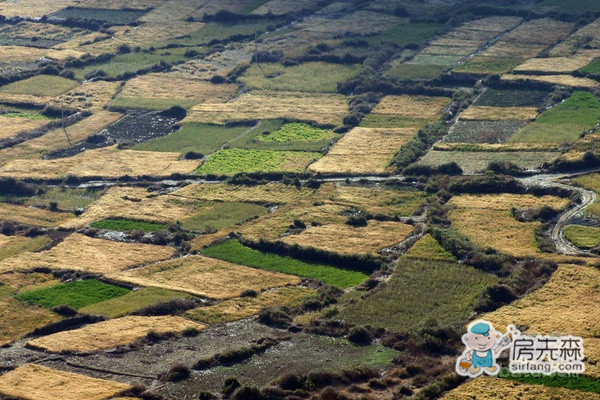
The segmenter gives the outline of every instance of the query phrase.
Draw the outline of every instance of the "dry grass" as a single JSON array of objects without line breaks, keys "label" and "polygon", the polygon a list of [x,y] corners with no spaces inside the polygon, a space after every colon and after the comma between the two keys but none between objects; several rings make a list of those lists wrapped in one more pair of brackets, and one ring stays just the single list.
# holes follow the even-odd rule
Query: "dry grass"
[{"label": "dry grass", "polygon": [[33,207],[29,207],[6,203],[0,203],[0,215],[2,215],[2,220],[16,222],[20,224],[31,225],[47,228],[55,227],[75,217],[73,214],[64,212],[54,212]]},{"label": "dry grass", "polygon": [[519,17],[501,16],[497,16],[495,17],[489,17],[467,22],[461,27],[465,29],[483,31],[492,31],[498,33],[506,31],[519,24],[523,19]]},{"label": "dry grass", "polygon": [[317,172],[342,173],[348,172],[365,174],[372,173],[383,173],[393,157],[404,143],[409,141],[417,133],[415,128],[370,128],[356,127],[349,132],[332,147],[326,156],[312,164],[309,168],[310,171]]},{"label": "dry grass", "polygon": [[247,267],[201,256],[190,256],[188,257],[112,274],[111,278],[144,286],[149,286],[185,292],[214,299],[225,299],[237,297],[246,289],[252,289],[258,291],[265,289],[300,283],[300,278],[294,276],[271,272]]},{"label": "dry grass", "polygon": [[0,391],[3,395],[16,397],[20,399],[35,400],[103,400],[117,395],[130,389],[129,385],[68,372],[51,369],[43,366],[32,364],[26,364],[0,377]]},{"label": "dry grass", "polygon": [[477,379],[471,379],[457,388],[445,394],[440,400],[461,400],[466,399],[489,400],[493,400],[501,398],[505,400],[527,400],[550,399],[591,400],[596,400],[600,399],[600,395],[593,393],[561,388],[554,388],[541,385],[530,384],[526,384],[504,379],[488,377],[481,377]]},{"label": "dry grass", "polygon": [[129,267],[167,259],[173,256],[175,251],[172,247],[116,242],[88,237],[77,233],[73,233],[57,245],[49,250],[37,253],[23,253],[14,257],[8,258],[0,262],[0,272],[24,271],[31,270],[37,267],[48,267],[54,270],[76,270],[100,273],[107,273],[119,271]]},{"label": "dry grass", "polygon": [[[70,57],[79,58],[84,54],[83,52],[74,50],[65,50],[47,49],[19,46],[2,46],[2,62],[7,63],[29,62],[33,62],[43,57],[60,61],[62,61]],[[4,15],[1,10],[3,4],[8,4],[5,2],[0,3],[0,15]]]},{"label": "dry grass", "polygon": [[502,41],[509,42],[536,44],[542,44],[548,46],[557,42],[567,36],[573,27],[574,23],[563,22],[546,18],[529,21],[518,27],[502,38]]},{"label": "dry grass", "polygon": [[385,96],[380,102],[372,111],[375,114],[394,115],[404,117],[417,119],[432,120],[437,119],[442,109],[450,102],[450,98],[442,97],[414,96],[404,95],[399,96]]},{"label": "dry grass", "polygon": [[361,254],[365,253],[374,254],[378,251],[386,247],[392,246],[404,240],[413,230],[413,226],[401,223],[385,221],[385,222],[370,220],[367,227],[353,227],[343,224],[334,224],[319,226],[312,226],[301,232],[300,234],[290,235],[283,238],[284,243],[295,244],[305,247],[312,247],[343,254]]},{"label": "dry grass", "polygon": [[0,260],[18,255],[19,254],[28,251],[37,251],[49,245],[53,241],[47,236],[39,236],[32,239],[20,236],[16,236],[8,237],[0,234]]},{"label": "dry grass", "polygon": [[184,199],[188,198],[196,200],[217,201],[247,202],[263,204],[269,203],[280,204],[295,202],[310,197],[315,191],[305,187],[298,189],[296,187],[277,183],[269,183],[264,185],[244,186],[221,183],[219,184],[195,184],[189,185],[172,193],[172,197],[180,197]]},{"label": "dry grass", "polygon": [[280,92],[256,91],[246,93],[227,103],[203,104],[192,107],[184,122],[198,122],[223,124],[229,121],[238,121],[264,119],[286,118],[292,120],[311,121],[326,125],[339,125],[348,111],[348,98],[337,94],[312,94],[293,92]]},{"label": "dry grass", "polygon": [[568,37],[552,49],[550,53],[551,56],[561,56],[568,57],[572,55],[574,51],[581,51],[579,48],[580,44],[584,39],[589,37],[593,39],[587,45],[594,49],[600,49],[600,18],[589,24],[584,26]]},{"label": "dry grass", "polygon": [[172,316],[145,317],[140,316],[128,316],[88,325],[78,329],[60,332],[26,342],[27,347],[38,349],[53,353],[70,352],[86,353],[113,348],[130,344],[144,337],[150,332],[159,333],[181,333],[187,329],[194,328],[198,330],[204,329],[204,326],[180,317]]},{"label": "dry grass", "polygon": [[0,345],[4,345],[13,341],[17,340],[34,329],[59,320],[59,316],[47,309],[26,304],[11,297],[0,297]]},{"label": "dry grass", "polygon": [[[27,141],[8,149],[0,150],[0,163],[5,163],[11,160],[15,160],[33,158],[40,158],[46,153],[63,148],[69,147],[69,143],[62,128],[58,128],[51,131],[38,138]],[[72,143],[79,143],[84,141],[90,136],[100,131],[120,119],[123,115],[119,113],[104,111],[100,111],[66,128],[67,133]],[[26,171],[30,166],[25,166]]]},{"label": "dry grass", "polygon": [[556,210],[561,210],[567,207],[569,203],[568,199],[547,195],[538,197],[531,195],[507,194],[502,194],[498,195],[464,195],[453,197],[448,204],[461,208],[485,209],[501,211],[510,211],[511,207],[515,207],[519,209],[538,209],[544,206],[548,206]]},{"label": "dry grass", "polygon": [[562,264],[552,276],[548,283],[540,289],[513,303],[485,315],[484,318],[500,327],[511,323],[528,326],[527,334],[569,334],[588,338],[600,336],[600,318],[598,317],[597,306],[600,299],[600,293],[597,286],[600,281],[600,271],[593,267]]},{"label": "dry grass", "polygon": [[536,107],[500,107],[478,106],[471,106],[459,115],[461,120],[488,120],[492,121],[497,120],[526,121],[534,120],[537,116],[538,112]]},{"label": "dry grass", "polygon": [[0,132],[0,139],[4,139],[12,137],[21,132],[25,132],[37,129],[45,125],[48,121],[41,119],[38,120],[20,117],[7,117],[0,114],[0,125],[2,128]]},{"label": "dry grass", "polygon": [[52,13],[69,6],[74,6],[76,2],[73,0],[61,0],[49,2],[44,0],[30,0],[32,1],[4,2],[0,2],[0,15],[8,17],[14,17],[18,16],[27,17],[41,17],[44,15]]},{"label": "dry grass", "polygon": [[482,152],[537,152],[535,151],[543,152],[558,151],[560,147],[552,143],[445,143],[439,142],[433,145],[433,150],[442,151]]},{"label": "dry grass", "polygon": [[473,58],[474,60],[487,57],[491,58],[494,57],[500,58],[505,57],[513,57],[523,59],[525,59],[533,57],[540,53],[546,47],[545,45],[537,44],[517,43],[511,42],[500,41],[483,51],[479,56]]},{"label": "dry grass", "polygon": [[178,153],[125,150],[121,151],[115,146],[94,150],[89,150],[69,158],[49,160],[14,160],[0,168],[0,176],[5,177],[44,179],[59,179],[71,175],[82,177],[98,177],[115,178],[127,175],[135,177],[144,175],[160,177],[167,177],[175,173],[189,174],[198,167],[198,161],[178,160],[182,156]]},{"label": "dry grass", "polygon": [[525,80],[530,80],[543,82],[560,85],[584,88],[596,88],[600,87],[600,82],[587,78],[580,78],[569,75],[534,75],[512,74],[505,74],[500,79],[512,81]]},{"label": "dry grass", "polygon": [[314,290],[301,287],[289,286],[260,293],[257,297],[244,297],[227,300],[212,306],[198,308],[187,312],[185,316],[204,323],[211,324],[235,321],[258,314],[263,309],[269,307],[284,306],[293,307],[300,306],[305,299],[310,296],[317,294]]},{"label": "dry grass", "polygon": [[101,81],[86,82],[72,90],[58,97],[49,103],[51,106],[58,107],[74,108],[81,111],[100,111],[104,106],[110,102],[122,83],[117,81],[112,82],[99,80]]},{"label": "dry grass", "polygon": [[270,12],[276,15],[286,14],[291,13],[297,12],[303,9],[312,8],[322,3],[318,0],[311,0],[300,2],[293,0],[272,0],[254,10],[251,14],[257,14],[262,15],[267,14]]},{"label": "dry grass", "polygon": [[600,378],[600,339],[596,338],[585,338],[584,342],[586,361],[586,374],[592,376],[596,378]]},{"label": "dry grass", "polygon": [[[351,32],[356,34],[365,35],[373,34],[387,29],[402,23],[402,19],[389,14],[387,15],[369,11],[363,10],[348,14],[340,18],[334,19],[326,17],[314,17],[303,21],[297,24],[297,28],[311,32],[317,32],[323,35],[334,35],[343,32]],[[296,8],[306,8],[304,3],[299,4],[293,0],[276,0],[279,2],[284,1],[296,3]],[[268,6],[271,1],[264,6]]]},{"label": "dry grass", "polygon": [[530,71],[550,73],[569,73],[579,69],[589,64],[594,58],[593,57],[578,55],[580,56],[543,58],[533,58],[525,62],[514,69],[517,72],[526,72]]}]

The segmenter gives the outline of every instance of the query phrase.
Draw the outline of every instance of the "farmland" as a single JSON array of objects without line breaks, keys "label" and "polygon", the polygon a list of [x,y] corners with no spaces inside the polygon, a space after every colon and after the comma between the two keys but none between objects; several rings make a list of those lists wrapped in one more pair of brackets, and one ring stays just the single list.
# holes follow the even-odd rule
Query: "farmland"
[{"label": "farmland", "polygon": [[542,166],[544,163],[552,161],[559,157],[560,153],[548,151],[524,151],[516,152],[510,151],[506,152],[500,149],[497,151],[439,151],[434,150],[430,151],[422,158],[421,162],[426,165],[438,166],[451,162],[455,162],[466,172],[470,173],[484,171],[488,166],[490,162],[497,161],[507,161],[526,169],[536,169]]},{"label": "farmland", "polygon": [[596,227],[592,227],[576,225],[568,225],[565,230],[565,236],[570,242],[574,244],[578,247],[584,249],[589,249],[593,248],[600,243],[600,228]]},{"label": "farmland", "polygon": [[21,81],[15,82],[0,88],[0,93],[18,94],[34,96],[45,96],[52,97],[60,95],[74,88],[78,84],[75,82],[64,78],[44,75],[40,75]]},{"label": "farmland", "polygon": [[94,228],[110,230],[125,231],[140,230],[146,232],[152,232],[160,230],[164,230],[168,227],[166,225],[162,224],[151,223],[143,221],[138,221],[123,219],[103,219],[105,220],[95,221],[89,225]]}]

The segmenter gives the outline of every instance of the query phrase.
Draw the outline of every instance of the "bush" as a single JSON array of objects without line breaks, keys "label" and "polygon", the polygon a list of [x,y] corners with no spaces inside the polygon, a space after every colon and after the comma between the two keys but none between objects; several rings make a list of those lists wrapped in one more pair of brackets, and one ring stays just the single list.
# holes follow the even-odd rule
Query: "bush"
[{"label": "bush", "polygon": [[278,384],[279,387],[285,390],[295,390],[303,388],[304,385],[302,379],[295,374],[287,373],[278,378]]},{"label": "bush", "polygon": [[75,316],[78,313],[76,309],[68,305],[65,304],[63,305],[56,306],[51,308],[51,312],[52,311],[62,316],[69,317]]},{"label": "bush", "polygon": [[348,225],[356,227],[364,227],[368,225],[368,223],[367,219],[363,216],[351,216],[347,219],[346,224]]},{"label": "bush", "polygon": [[273,308],[268,308],[261,311],[258,317],[258,321],[263,324],[276,327],[285,328],[293,321],[285,309],[281,308],[271,309]]},{"label": "bush", "polygon": [[355,326],[350,329],[348,336],[348,340],[355,344],[360,345],[367,345],[371,343],[371,338],[369,332],[365,327],[359,326]]},{"label": "bush", "polygon": [[257,387],[253,386],[243,386],[236,390],[233,394],[231,398],[233,400],[260,400],[264,399],[260,391]]},{"label": "bush", "polygon": [[177,364],[172,366],[162,379],[163,381],[168,382],[178,382],[189,378],[191,373],[190,368],[182,364]]},{"label": "bush", "polygon": [[241,385],[239,381],[234,377],[229,377],[231,378],[227,378],[224,382],[223,390],[223,394],[226,396],[230,396],[237,388],[241,387]]},{"label": "bush", "polygon": [[168,109],[161,112],[164,116],[175,118],[179,120],[181,120],[185,118],[187,114],[187,111],[183,108],[179,106],[175,105],[177,106],[173,106]]}]

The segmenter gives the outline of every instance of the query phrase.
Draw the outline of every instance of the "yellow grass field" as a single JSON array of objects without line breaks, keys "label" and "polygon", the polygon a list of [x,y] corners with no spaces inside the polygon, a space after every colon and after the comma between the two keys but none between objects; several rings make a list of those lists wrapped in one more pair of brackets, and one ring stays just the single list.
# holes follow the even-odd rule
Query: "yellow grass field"
[{"label": "yellow grass field", "polygon": [[32,239],[21,236],[13,236],[9,237],[0,234],[0,260],[17,255],[23,252],[30,251],[37,251],[50,244],[52,240],[46,236],[39,236]]},{"label": "yellow grass field", "polygon": [[[69,143],[62,128],[58,128],[47,133],[42,136],[19,144],[11,148],[0,150],[0,163],[5,163],[11,160],[34,158],[41,158],[45,153],[63,148],[69,147]],[[66,128],[67,133],[72,143],[75,144],[84,141],[90,136],[100,131],[121,118],[123,114],[105,111],[100,111]]]},{"label": "yellow grass field", "polygon": [[55,227],[75,217],[73,214],[65,212],[54,212],[42,209],[6,203],[0,203],[0,213],[2,220],[16,222],[20,224],[32,225],[46,228]]},{"label": "yellow grass field", "polygon": [[549,45],[553,44],[567,36],[571,30],[574,24],[555,20],[548,18],[531,20],[514,29],[501,39],[506,42],[527,43]]},{"label": "yellow grass field", "polygon": [[337,94],[313,94],[293,92],[252,91],[244,94],[227,103],[201,104],[191,108],[184,122],[198,122],[223,124],[229,121],[238,121],[264,119],[286,118],[292,120],[311,121],[325,125],[336,125],[341,123],[343,118],[348,112],[348,98]]},{"label": "yellow grass field", "polygon": [[459,115],[461,120],[484,120],[493,121],[497,120],[528,121],[534,120],[537,116],[538,112],[536,107],[501,107],[479,106],[471,106]]},{"label": "yellow grass field", "polygon": [[93,150],[89,150],[71,157],[51,160],[13,160],[0,168],[0,176],[5,177],[50,179],[61,178],[71,175],[82,177],[100,177],[115,178],[127,175],[135,177],[136,176],[147,175],[161,177],[167,177],[175,173],[189,174],[198,167],[198,161],[179,160],[180,153],[122,150],[118,150],[116,146]]},{"label": "yellow grass field", "polygon": [[540,53],[545,47],[545,45],[539,44],[518,43],[510,42],[500,41],[485,50],[478,56],[474,57],[474,59],[489,60],[493,60],[494,57],[512,57],[519,58],[523,60],[533,57]]},{"label": "yellow grass field", "polygon": [[333,224],[313,227],[309,227],[300,234],[290,235],[283,238],[283,242],[290,244],[296,244],[303,247],[313,247],[342,254],[361,254],[366,253],[373,254],[382,249],[396,244],[404,240],[413,231],[413,226],[401,223],[385,221],[385,222],[370,220],[367,227],[353,227],[343,224]]},{"label": "yellow grass field", "polygon": [[438,142],[433,145],[433,150],[440,151],[487,152],[531,152],[536,151],[545,152],[558,151],[560,147],[553,143],[467,143],[448,143]]},{"label": "yellow grass field", "polygon": [[300,283],[300,278],[294,276],[251,268],[201,256],[190,256],[179,259],[115,273],[108,276],[115,279],[139,285],[156,287],[185,292],[214,299],[225,299],[237,297],[246,289],[252,289],[258,291],[265,289]]},{"label": "yellow grass field", "polygon": [[310,296],[316,294],[315,290],[294,286],[289,286],[268,291],[261,293],[256,297],[243,297],[227,300],[212,306],[202,307],[186,312],[186,316],[203,323],[212,324],[235,321],[258,314],[263,309],[269,307],[284,306],[293,307],[300,306],[305,299]]},{"label": "yellow grass field", "polygon": [[89,111],[93,112],[101,110],[104,106],[110,102],[122,83],[118,81],[111,82],[99,80],[99,81],[86,82],[72,90],[64,94],[59,96],[50,102],[51,106],[59,108],[61,107],[72,108],[82,111]]},{"label": "yellow grass field", "polygon": [[59,320],[60,318],[58,315],[45,308],[29,305],[13,298],[10,295],[5,297],[0,297],[0,346],[4,345],[13,341],[17,340],[34,329]]},{"label": "yellow grass field", "polygon": [[[33,62],[40,58],[44,57],[55,60],[62,61],[70,57],[79,58],[85,53],[74,50],[67,50],[45,49],[21,46],[2,46],[2,60],[7,63],[16,62]],[[3,4],[9,4],[5,2],[0,2],[0,15],[4,15],[1,10]]]},{"label": "yellow grass field", "polygon": [[14,2],[0,2],[0,15],[11,17],[21,16],[26,17],[41,17],[44,15],[52,13],[66,7],[75,5],[75,0],[60,0],[49,2],[42,0],[30,0],[32,1],[20,2],[22,1]]},{"label": "yellow grass field", "polygon": [[600,378],[600,339],[596,338],[585,338],[584,341],[586,361],[586,374],[587,374],[596,378]]},{"label": "yellow grass field", "polygon": [[[334,35],[344,31],[365,35],[376,33],[402,23],[403,20],[393,15],[377,13],[365,10],[360,10],[339,18],[315,17],[299,22],[297,28],[311,32],[317,32],[324,35]],[[280,2],[298,3],[293,0],[276,0]],[[297,9],[306,7],[304,3],[296,5]],[[377,24],[372,22],[377,20]],[[272,2],[270,1],[266,6]]]},{"label": "yellow grass field", "polygon": [[27,347],[38,349],[53,353],[72,352],[85,353],[108,349],[130,344],[144,337],[150,332],[161,333],[179,333],[192,328],[200,330],[205,326],[177,316],[158,316],[154,317],[134,316],[123,317],[88,325],[78,329],[65,331],[53,334],[26,342]]},{"label": "yellow grass field", "polygon": [[527,72],[532,71],[539,72],[563,74],[572,72],[581,68],[589,64],[594,58],[594,57],[579,55],[581,56],[562,57],[540,58],[533,58],[528,60],[514,69],[515,72]]},{"label": "yellow grass field", "polygon": [[104,400],[118,395],[130,389],[130,385],[68,372],[51,369],[40,365],[26,364],[0,377],[0,394],[28,400]]},{"label": "yellow grass field", "polygon": [[600,400],[600,394],[560,388],[554,388],[541,385],[530,384],[526,384],[499,378],[485,377],[481,377],[477,379],[471,379],[441,397],[440,400],[462,400],[466,399],[489,400],[501,399],[506,400],[526,400],[549,399],[590,400]]},{"label": "yellow grass field", "polygon": [[298,201],[310,197],[315,191],[311,189],[304,187],[297,189],[293,186],[276,183],[269,183],[264,185],[244,186],[222,183],[218,184],[192,184],[184,187],[170,194],[176,198],[199,200],[216,201],[249,202],[263,204],[269,203],[282,204]]},{"label": "yellow grass field", "polygon": [[327,155],[309,166],[308,171],[328,173],[357,173],[361,174],[376,173],[384,173],[390,162],[401,146],[410,140],[417,133],[415,128],[371,128],[355,127],[337,142],[329,151]]},{"label": "yellow grass field", "polygon": [[506,74],[501,77],[502,80],[514,81],[523,80],[530,80],[543,82],[560,85],[584,88],[596,88],[600,87],[600,82],[587,78],[574,77],[570,75],[534,75],[512,74]]},{"label": "yellow grass field", "polygon": [[73,233],[57,245],[49,250],[37,253],[23,253],[14,257],[5,259],[0,262],[0,272],[23,271],[29,270],[39,267],[48,267],[54,270],[76,270],[100,273],[107,273],[119,271],[129,267],[167,259],[173,256],[175,251],[172,247],[116,242],[107,240],[91,238],[77,233]]},{"label": "yellow grass field", "polygon": [[584,26],[572,34],[563,41],[554,47],[550,52],[550,56],[561,56],[568,57],[572,55],[574,51],[582,51],[578,50],[583,39],[590,37],[592,41],[586,44],[593,49],[600,49],[600,18],[589,24]]},{"label": "yellow grass field", "polygon": [[404,95],[399,96],[385,96],[380,102],[371,112],[377,114],[393,115],[422,120],[433,120],[437,119],[443,107],[449,103],[451,99],[444,97],[414,96]]},{"label": "yellow grass field", "polygon": [[48,122],[44,120],[36,120],[27,118],[19,117],[7,117],[0,114],[0,124],[1,128],[0,133],[0,139],[4,139],[12,137],[21,132],[26,132],[37,129],[41,127]]},{"label": "yellow grass field", "polygon": [[453,197],[448,204],[462,208],[476,208],[509,211],[513,206],[519,209],[538,209],[544,206],[548,206],[556,210],[560,210],[568,206],[570,200],[554,196],[547,195],[538,197],[531,195],[507,194],[502,194],[498,195],[464,195]]}]

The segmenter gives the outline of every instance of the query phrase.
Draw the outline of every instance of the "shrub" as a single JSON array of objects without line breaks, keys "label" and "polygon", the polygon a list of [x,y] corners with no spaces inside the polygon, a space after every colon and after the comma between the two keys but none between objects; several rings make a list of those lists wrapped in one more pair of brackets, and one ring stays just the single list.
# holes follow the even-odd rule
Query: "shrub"
[{"label": "shrub", "polygon": [[356,227],[364,227],[368,225],[368,223],[367,219],[363,216],[351,216],[347,219],[346,224],[349,225]]},{"label": "shrub", "polygon": [[365,327],[360,326],[356,326],[351,328],[347,337],[349,341],[355,344],[360,345],[367,345],[371,343],[371,338],[369,332]]},{"label": "shrub", "polygon": [[278,382],[279,387],[285,390],[295,390],[300,389],[304,386],[301,378],[294,374],[288,373],[279,377]]},{"label": "shrub", "polygon": [[253,386],[243,386],[234,392],[231,398],[233,400],[260,400],[264,399],[260,391],[257,387]]},{"label": "shrub", "polygon": [[70,306],[65,304],[57,306],[51,308],[51,312],[52,311],[62,316],[69,317],[71,317],[77,315],[77,310]]},{"label": "shrub", "polygon": [[229,396],[238,388],[242,386],[241,385],[239,381],[235,377],[231,377],[229,378],[228,378],[224,381],[223,392],[224,395]]},{"label": "shrub", "polygon": [[186,379],[190,377],[191,372],[189,368],[182,364],[177,364],[172,366],[162,379],[163,381],[168,382],[178,382]]},{"label": "shrub", "polygon": [[176,118],[180,120],[186,117],[187,113],[187,111],[183,108],[179,106],[175,105],[166,110],[162,111],[162,115],[169,117]]},{"label": "shrub", "polygon": [[248,290],[244,290],[241,294],[240,297],[250,297],[254,298],[258,296],[258,294],[256,290],[250,289],[246,289]]},{"label": "shrub", "polygon": [[274,309],[268,308],[261,311],[258,317],[258,321],[266,325],[278,327],[282,328],[286,328],[292,321],[292,320],[287,311],[282,308],[278,308]]}]

